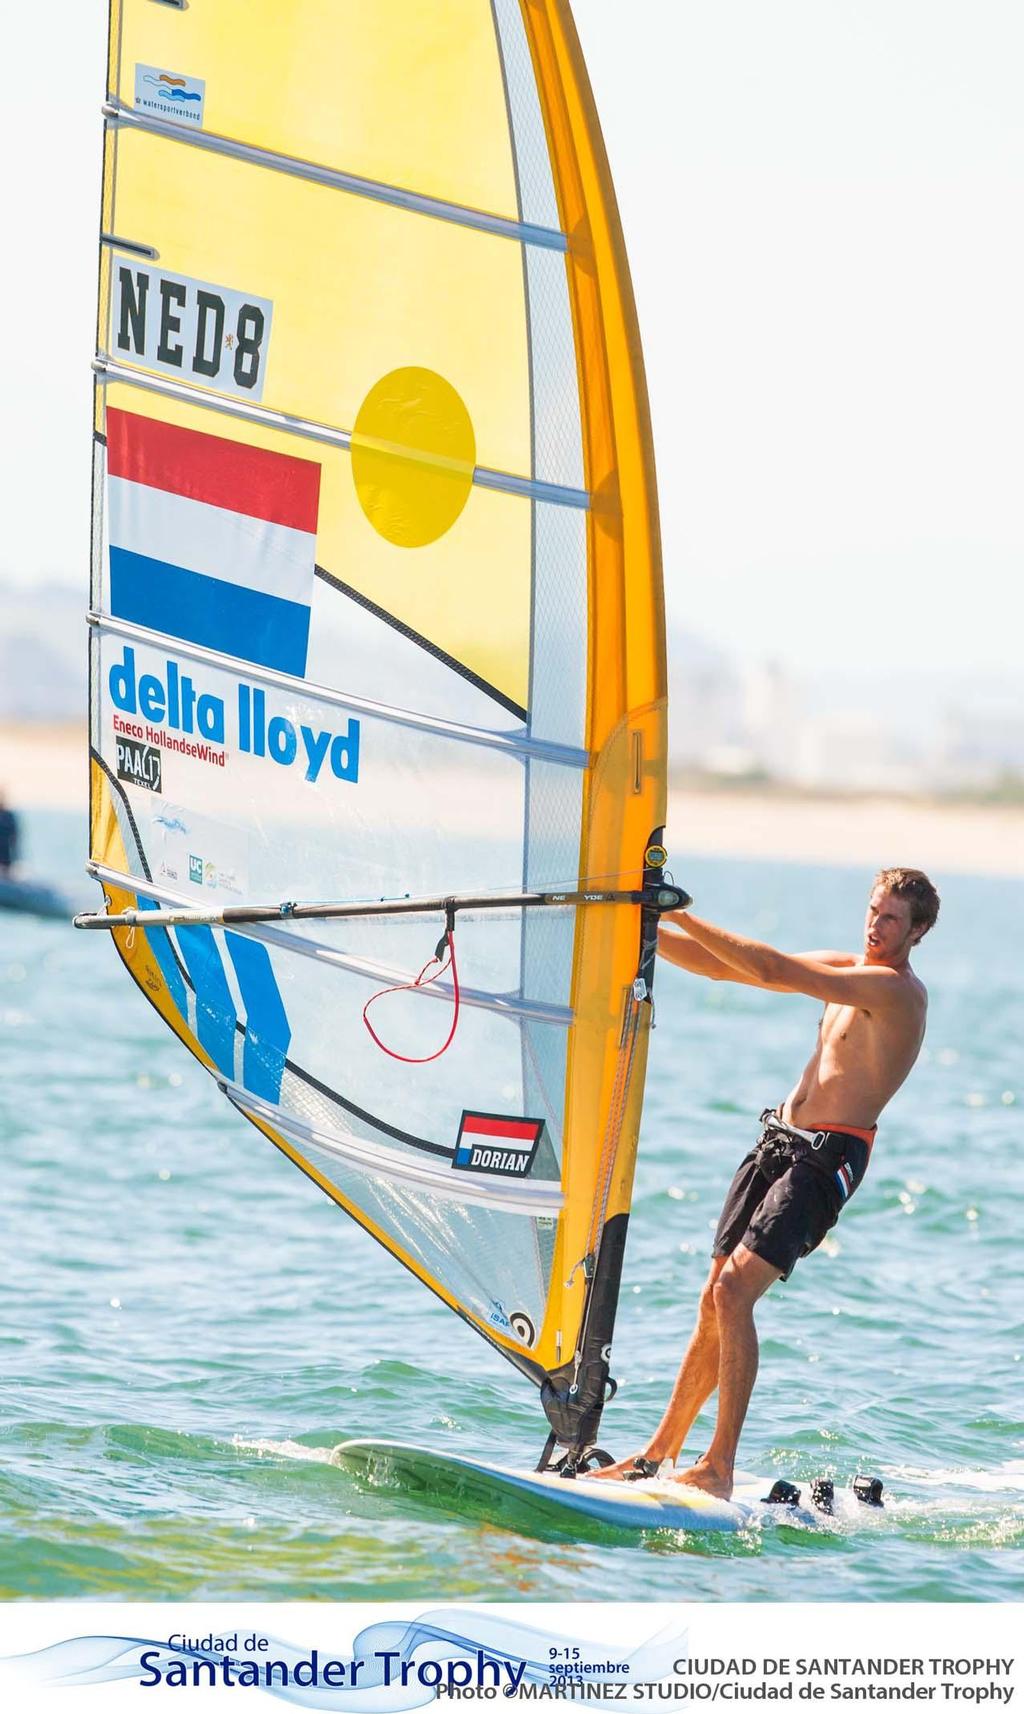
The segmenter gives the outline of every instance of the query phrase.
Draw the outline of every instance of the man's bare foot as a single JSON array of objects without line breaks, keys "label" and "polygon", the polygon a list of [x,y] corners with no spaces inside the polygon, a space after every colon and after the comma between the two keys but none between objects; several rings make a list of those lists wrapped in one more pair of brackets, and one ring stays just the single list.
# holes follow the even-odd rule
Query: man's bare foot
[{"label": "man's bare foot", "polygon": [[662,1464],[667,1461],[659,1460],[656,1454],[645,1453],[630,1456],[604,1468],[598,1468],[587,1472],[584,1479],[608,1479],[619,1480],[640,1479],[639,1460]]},{"label": "man's bare foot", "polygon": [[692,1467],[672,1476],[672,1480],[680,1484],[693,1486],[713,1496],[728,1500],[732,1498],[733,1480],[731,1472],[726,1472],[710,1464],[705,1457],[700,1457]]}]

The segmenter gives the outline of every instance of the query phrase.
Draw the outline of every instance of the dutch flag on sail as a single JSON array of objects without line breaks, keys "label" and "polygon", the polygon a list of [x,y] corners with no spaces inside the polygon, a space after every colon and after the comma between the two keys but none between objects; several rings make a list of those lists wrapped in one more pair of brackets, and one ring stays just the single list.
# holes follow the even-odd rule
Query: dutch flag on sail
[{"label": "dutch flag on sail", "polygon": [[300,677],[305,673],[314,575],[320,464],[114,409],[107,409],[107,429],[110,608],[113,615],[183,640]]}]

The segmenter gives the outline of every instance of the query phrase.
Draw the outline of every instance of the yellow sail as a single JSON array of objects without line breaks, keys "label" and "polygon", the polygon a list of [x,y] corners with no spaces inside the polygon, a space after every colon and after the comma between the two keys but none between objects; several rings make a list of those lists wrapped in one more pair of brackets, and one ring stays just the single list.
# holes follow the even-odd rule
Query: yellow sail
[{"label": "yellow sail", "polygon": [[217,7],[114,0],[111,19],[98,331],[92,660],[93,864],[112,911],[205,908],[208,921],[113,931],[129,972],[238,1109],[366,1229],[541,1387],[555,1436],[571,1447],[591,1440],[603,1400],[643,1091],[656,911],[639,899],[458,912],[460,1016],[449,1050],[434,1060],[455,997],[452,973],[381,1003],[401,1059],[383,1056],[363,1026],[363,1007],[380,988],[413,983],[438,930],[414,916],[224,924],[215,912],[272,899],[362,900],[650,889],[661,879],[665,778],[665,652],[653,456],[637,324],[612,185],[581,53],[566,0],[219,1]]}]

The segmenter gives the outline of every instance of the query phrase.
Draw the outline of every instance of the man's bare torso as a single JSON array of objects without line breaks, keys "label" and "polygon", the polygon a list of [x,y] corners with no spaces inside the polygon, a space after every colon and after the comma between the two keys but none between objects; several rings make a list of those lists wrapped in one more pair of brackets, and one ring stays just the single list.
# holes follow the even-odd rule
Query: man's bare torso
[{"label": "man's bare torso", "polygon": [[781,1117],[802,1128],[873,1128],[881,1112],[905,1080],[917,1059],[924,1038],[927,1000],[925,987],[908,967],[901,974],[907,990],[899,1006],[888,1005],[882,1014],[858,1006],[827,1003],[821,1018],[815,1049],[802,1075],[782,1106]]}]

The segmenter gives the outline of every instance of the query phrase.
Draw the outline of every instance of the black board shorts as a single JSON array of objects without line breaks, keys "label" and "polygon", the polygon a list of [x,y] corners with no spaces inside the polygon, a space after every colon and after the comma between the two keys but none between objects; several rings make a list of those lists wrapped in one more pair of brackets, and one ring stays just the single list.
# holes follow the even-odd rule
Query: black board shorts
[{"label": "black board shorts", "polygon": [[764,1148],[763,1139],[744,1157],[729,1186],[716,1231],[712,1252],[713,1257],[729,1256],[741,1243],[788,1278],[798,1260],[817,1248],[864,1177],[871,1151],[860,1137],[837,1131],[822,1133],[823,1147],[796,1153]]}]

